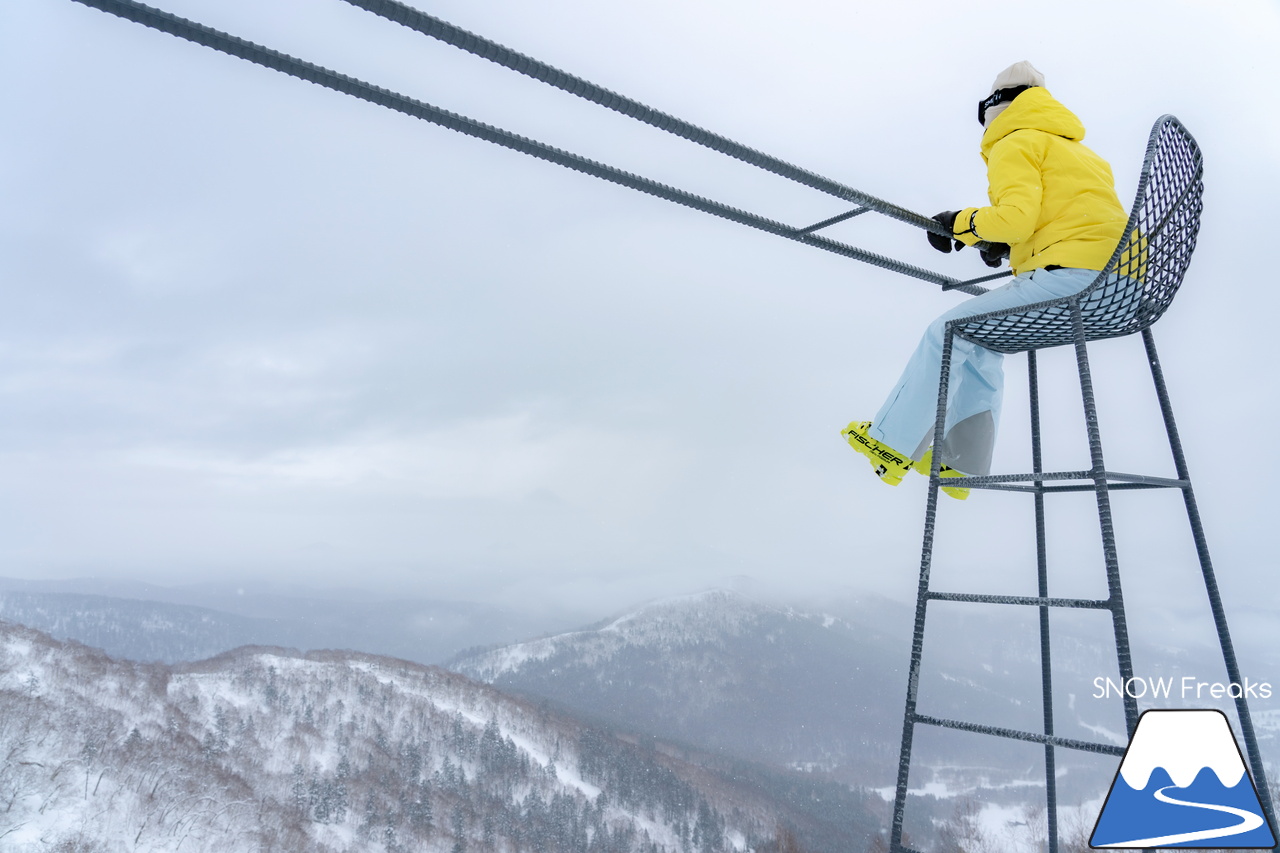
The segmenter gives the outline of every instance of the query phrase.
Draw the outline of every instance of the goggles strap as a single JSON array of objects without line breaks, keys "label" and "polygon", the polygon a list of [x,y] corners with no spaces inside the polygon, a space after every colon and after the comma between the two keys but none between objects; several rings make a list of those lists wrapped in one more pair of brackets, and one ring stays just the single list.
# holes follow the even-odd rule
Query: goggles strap
[{"label": "goggles strap", "polygon": [[980,125],[985,125],[985,116],[988,109],[1006,101],[1011,101],[1023,92],[1034,87],[1027,85],[1008,87],[996,90],[989,96],[978,103],[978,117]]}]

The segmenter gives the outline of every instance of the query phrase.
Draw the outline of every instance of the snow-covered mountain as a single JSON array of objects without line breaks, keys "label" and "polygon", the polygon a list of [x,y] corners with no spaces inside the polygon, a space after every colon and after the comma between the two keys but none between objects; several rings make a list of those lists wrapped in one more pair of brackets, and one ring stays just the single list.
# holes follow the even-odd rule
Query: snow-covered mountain
[{"label": "snow-covered mountain", "polygon": [[655,602],[585,629],[457,658],[448,665],[464,674],[522,694],[539,696],[596,719],[757,760],[799,767],[821,767],[847,780],[865,783],[875,767],[886,774],[893,765],[901,725],[902,641],[871,618],[854,621],[831,614],[764,605],[729,591],[718,590]]},{"label": "snow-covered mountain", "polygon": [[198,660],[244,645],[273,645],[304,649],[345,648],[398,657],[422,663],[438,663],[469,647],[516,640],[581,621],[553,614],[519,613],[477,603],[407,599],[391,601],[368,595],[324,593],[312,590],[247,589],[237,585],[176,588],[85,580],[69,582],[37,582],[0,578],[0,618],[102,649],[115,656],[144,661],[176,662]]},{"label": "snow-covered mountain", "polygon": [[1246,771],[1225,715],[1213,710],[1187,710],[1174,713],[1145,715],[1142,719],[1119,771],[1131,789],[1140,790],[1146,788],[1152,772],[1159,766],[1166,771],[1174,785],[1184,788],[1191,785],[1203,768],[1211,769],[1224,787],[1235,787]]},{"label": "snow-covered mountain", "polygon": [[117,661],[84,646],[64,643],[30,629],[0,622],[0,845],[6,851],[262,851],[336,853],[415,851],[542,851],[643,853],[777,850],[786,837],[810,851],[863,850],[883,819],[877,804],[836,786],[651,746],[574,720],[444,670],[356,653],[244,648],[201,663],[172,666]]},{"label": "snow-covered mountain", "polygon": [[[663,742],[666,752],[706,766],[705,751],[714,752],[716,772],[752,776],[759,768],[740,769],[736,760],[807,772],[814,785],[824,780],[882,790],[891,785],[896,768],[911,619],[910,608],[890,602],[828,599],[821,607],[773,606],[720,590],[652,603],[579,630],[463,655],[452,667],[545,709],[630,733],[636,743]],[[344,601],[284,591],[126,589],[82,584],[86,593],[0,581],[0,619],[11,619],[138,660],[192,661],[246,643],[316,648],[344,647],[432,662],[422,651],[463,639],[532,636],[539,617],[449,603],[409,602],[390,604],[355,595]],[[1035,613],[989,614],[979,607],[939,605],[930,615],[919,710],[926,714],[1035,731],[1041,724]],[[1024,745],[974,736],[918,737],[911,786],[933,792],[967,793],[1011,803],[1033,797],[1036,776]],[[1116,672],[1109,632],[1054,622],[1056,733],[1064,737],[1125,743],[1119,701],[1095,699],[1095,678]],[[1143,675],[1212,677],[1215,663],[1185,651],[1134,647]],[[1060,795],[1081,800],[1096,797],[1104,784],[1076,767],[1088,754],[1059,751]],[[1280,716],[1263,705],[1254,708],[1266,756],[1274,752]],[[791,777],[777,776],[766,786],[787,804],[807,801]],[[814,835],[833,839],[845,830],[835,826]],[[125,595],[146,595],[168,601],[127,599]]]},{"label": "snow-covered mountain", "polygon": [[[883,601],[829,602],[829,609],[768,606],[732,592],[716,591],[657,601],[583,629],[463,656],[446,665],[505,690],[540,698],[589,718],[763,762],[815,771],[850,784],[878,787],[891,786],[896,771],[912,619],[906,607]],[[922,713],[1020,730],[1042,730],[1038,632],[1034,613],[1001,614],[1001,621],[979,607],[940,606],[929,617],[920,698]],[[1095,677],[1115,675],[1115,654],[1109,634],[1069,625],[1055,626],[1055,733],[1065,737],[1125,744],[1122,704],[1095,698]],[[961,735],[932,737],[916,750],[914,784],[953,791],[1012,789],[1035,785],[1026,747],[1015,741]],[[1140,659],[1162,663],[1156,674],[1213,671],[1182,651],[1140,649]],[[1083,776],[1075,789],[1077,760],[1090,764],[1088,755],[1062,751],[1058,763],[1070,796],[1096,796],[1094,778]]]},{"label": "snow-covered mountain", "polygon": [[269,620],[251,618],[200,607],[72,593],[49,593],[18,591],[0,591],[0,619],[35,628],[58,638],[80,642],[132,660],[173,662],[204,659],[238,646],[251,644],[294,645],[284,641],[287,631]]}]

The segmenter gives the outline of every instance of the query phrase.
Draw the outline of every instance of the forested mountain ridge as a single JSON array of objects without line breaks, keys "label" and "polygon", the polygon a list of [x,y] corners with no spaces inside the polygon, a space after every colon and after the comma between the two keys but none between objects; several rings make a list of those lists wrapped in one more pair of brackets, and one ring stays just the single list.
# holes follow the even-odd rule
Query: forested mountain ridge
[{"label": "forested mountain ridge", "polygon": [[311,851],[333,853],[364,851],[566,851],[634,853],[760,851],[776,849],[780,828],[806,841],[807,850],[863,849],[880,821],[865,800],[838,788],[801,780],[787,781],[709,762],[702,764],[563,716],[444,670],[363,654],[246,647],[203,662],[176,666],[120,661],[78,644],[60,642],[31,629],[0,622],[0,842],[5,850],[118,851]]},{"label": "forested mountain ridge", "polygon": [[[578,630],[460,655],[446,665],[509,693],[543,699],[573,715],[778,766],[797,768],[843,783],[893,792],[899,747],[912,617],[903,605],[872,599],[831,600],[806,606],[771,605],[725,589],[653,601]],[[1038,614],[1029,608],[1017,614],[943,603],[933,605],[919,691],[921,713],[1031,732],[1043,727]],[[1077,619],[1055,616],[1053,646],[1056,735],[1125,745],[1122,702],[1097,697],[1097,678],[1115,674],[1115,650],[1109,629],[1088,613]],[[1038,759],[1021,740],[946,735],[917,740],[912,771],[912,789],[978,796],[988,802],[1031,799],[1027,762]],[[1131,651],[1147,673],[1174,680],[1184,675],[1215,672],[1215,649],[1170,649],[1135,641]],[[1100,770],[1092,754],[1065,750],[1057,756],[1060,795],[1083,802],[1105,791],[1115,768]],[[1254,703],[1263,752],[1274,752],[1279,716]]]},{"label": "forested mountain ridge", "polygon": [[776,765],[827,770],[846,783],[865,784],[882,776],[886,785],[896,757],[901,724],[901,638],[872,621],[863,607],[852,617],[764,604],[723,589],[657,601],[577,631],[462,655],[445,665],[473,678],[523,695],[544,697],[574,713]]},{"label": "forested mountain ridge", "polygon": [[114,657],[171,663],[204,659],[247,644],[305,648],[347,648],[430,664],[439,663],[469,646],[522,639],[575,623],[551,614],[528,614],[472,602],[406,598],[387,601],[364,593],[301,589],[245,588],[229,584],[169,588],[92,580],[36,582],[0,577],[0,619],[35,628],[63,640],[73,640],[101,649]]}]

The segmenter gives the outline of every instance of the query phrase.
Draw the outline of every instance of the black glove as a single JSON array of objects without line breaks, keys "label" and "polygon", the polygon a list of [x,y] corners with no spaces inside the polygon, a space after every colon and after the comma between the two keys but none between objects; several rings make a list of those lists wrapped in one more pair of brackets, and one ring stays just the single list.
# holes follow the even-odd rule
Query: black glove
[{"label": "black glove", "polygon": [[1010,251],[1010,244],[993,242],[988,244],[986,248],[980,248],[980,254],[982,259],[987,266],[994,268],[1001,266],[1003,259],[1009,257]]},{"label": "black glove", "polygon": [[[937,250],[944,253],[949,253],[953,250],[951,244],[954,239],[931,232],[926,232],[930,245]],[[937,214],[931,218],[942,224],[950,233],[954,233],[954,223],[959,211],[949,211]],[[955,250],[958,251],[966,245],[960,240],[954,240]]]}]

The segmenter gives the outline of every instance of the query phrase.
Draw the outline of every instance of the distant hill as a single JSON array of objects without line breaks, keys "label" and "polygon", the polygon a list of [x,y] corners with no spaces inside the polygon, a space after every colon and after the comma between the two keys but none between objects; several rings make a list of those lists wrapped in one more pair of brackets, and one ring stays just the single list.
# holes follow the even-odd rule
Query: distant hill
[{"label": "distant hill", "polygon": [[745,757],[798,768],[822,770],[851,782],[885,781],[896,765],[905,674],[902,637],[884,628],[883,620],[851,620],[831,614],[768,606],[728,591],[717,590],[658,602],[577,631],[462,656],[446,664],[467,675],[522,694],[544,697],[575,713]]},{"label": "distant hill", "polygon": [[443,670],[365,654],[245,648],[199,663],[174,666],[125,662],[20,626],[0,622],[0,803],[0,844],[11,853],[42,851],[259,851],[341,853],[564,851],[568,853],[718,853],[791,850],[826,853],[868,850],[883,822],[883,802],[833,784],[615,734]]},{"label": "distant hill", "polygon": [[[770,606],[731,592],[716,590],[652,603],[576,631],[462,655],[445,665],[469,676],[522,695],[542,698],[577,715],[758,761],[811,771],[846,783],[886,789],[896,774],[910,643],[910,611],[901,605],[879,600],[832,602],[827,609]],[[920,697],[922,713],[1027,731],[1042,731],[1038,630],[1033,608],[1006,608],[996,615],[979,607],[942,606],[930,616]],[[918,737],[912,786],[948,794],[980,791],[983,799],[1018,802],[1043,783],[1039,748],[1017,741],[933,730]],[[1121,702],[1094,699],[1094,678],[1116,675],[1115,653],[1109,631],[1098,632],[1092,623],[1055,625],[1055,735],[1125,745]],[[1068,775],[1060,784],[1065,797],[1083,800],[1104,793],[1114,771],[1088,754],[1058,750],[1058,767]],[[1213,654],[1137,646],[1139,660],[1160,662],[1146,673],[1169,676],[1214,671]],[[1258,712],[1269,751],[1276,719]]]},{"label": "distant hill", "polygon": [[269,620],[238,616],[206,608],[67,593],[47,593],[0,591],[0,619],[36,628],[61,639],[74,640],[132,660],[174,662],[206,658],[244,644],[277,644],[289,634],[288,629]]},{"label": "distant hill", "polygon": [[322,595],[313,591],[283,591],[213,586],[175,588],[94,581],[35,582],[0,578],[0,618],[50,633],[57,638],[78,641],[131,660],[173,662],[203,659],[242,645],[273,645],[300,649],[347,648],[425,663],[438,663],[469,647],[522,639],[572,624],[562,615],[522,613],[469,602],[418,600],[383,600],[363,594]]},{"label": "distant hill", "polygon": [[[573,631],[568,616],[523,613],[463,602],[382,601],[365,594],[227,586],[168,588],[94,581],[44,582],[0,580],[0,617],[135,660],[173,663],[204,659],[245,644],[307,649],[346,648],[448,667],[569,715],[697,753],[714,752],[725,760],[745,760],[888,793],[896,772],[911,623],[911,608],[883,599],[832,599],[810,606],[769,604],[722,590],[650,603]],[[922,713],[1031,731],[1041,730],[1039,651],[1034,608],[940,604],[931,609],[921,689]],[[926,732],[918,737],[912,789],[1012,803],[1034,798],[1039,748],[970,734]],[[1119,702],[1094,699],[1094,679],[1116,673],[1108,619],[1088,613],[1054,615],[1055,734],[1070,738],[1125,743]],[[1221,663],[1214,650],[1153,648],[1137,642],[1133,654],[1143,676],[1220,678]],[[1085,754],[1059,750],[1060,792],[1067,802],[1099,797],[1114,771]],[[1275,754],[1280,714],[1255,701],[1254,712],[1266,756]],[[1253,665],[1247,674],[1264,679],[1270,670]],[[1266,621],[1257,621],[1253,635],[1269,636]]]}]

